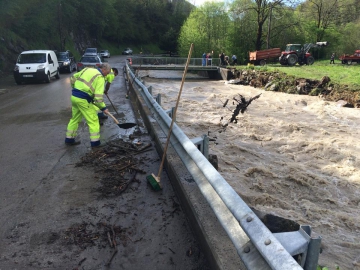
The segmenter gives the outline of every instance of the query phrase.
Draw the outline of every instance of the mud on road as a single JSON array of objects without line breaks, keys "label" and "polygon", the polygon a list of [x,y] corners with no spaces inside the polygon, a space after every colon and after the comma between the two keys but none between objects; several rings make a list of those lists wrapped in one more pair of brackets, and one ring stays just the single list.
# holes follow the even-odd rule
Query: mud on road
[{"label": "mud on road", "polygon": [[61,162],[43,182],[33,197],[29,199],[23,208],[16,224],[5,236],[3,243],[7,248],[1,252],[0,269],[151,269],[187,269],[207,269],[206,262],[192,234],[176,197],[164,178],[164,191],[154,192],[145,180],[146,172],[155,169],[158,159],[157,153],[152,148],[151,142],[142,142],[144,149],[118,139],[110,142],[106,147],[85,154],[80,161]]}]

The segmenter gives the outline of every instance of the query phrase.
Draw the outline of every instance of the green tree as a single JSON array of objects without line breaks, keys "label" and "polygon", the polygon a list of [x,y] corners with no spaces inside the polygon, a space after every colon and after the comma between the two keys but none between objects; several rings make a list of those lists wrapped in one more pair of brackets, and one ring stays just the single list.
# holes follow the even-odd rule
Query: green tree
[{"label": "green tree", "polygon": [[335,43],[334,47],[334,51],[336,51],[338,55],[346,53],[347,54],[353,54],[355,50],[356,50],[360,49],[360,38],[358,34],[358,29],[360,32],[360,20],[356,20],[358,21],[346,23],[339,31],[338,39],[339,41]]},{"label": "green tree", "polygon": [[300,8],[301,12],[305,15],[305,17],[309,22],[316,27],[311,29],[315,30],[315,41],[322,41],[325,35],[325,33],[329,27],[337,22],[339,18],[339,11],[343,4],[342,0],[308,0],[302,4],[301,4]]},{"label": "green tree", "polygon": [[300,1],[294,0],[259,0],[249,1],[239,0],[235,0],[232,6],[232,12],[239,15],[244,14],[252,13],[255,14],[249,17],[253,20],[256,24],[255,43],[255,50],[259,50],[263,49],[265,43],[268,42],[268,47],[270,47],[269,43],[271,38],[270,33],[271,27],[265,28],[267,24],[272,17],[272,14],[283,14],[285,6],[295,5]]},{"label": "green tree", "polygon": [[194,57],[201,57],[204,52],[212,52],[216,55],[228,49],[230,42],[228,34],[230,19],[224,3],[207,3],[193,10],[181,29],[179,37],[179,52],[183,55],[187,55],[190,43],[194,43]]},{"label": "green tree", "polygon": [[229,12],[230,19],[231,21],[229,29],[229,37],[231,45],[229,49],[233,54],[237,55],[238,61],[240,63],[245,63],[248,59],[248,52],[255,50],[256,24],[255,25],[256,18],[255,14],[247,9],[243,9],[242,7],[246,6],[248,7],[254,4],[251,0],[236,0],[230,5]]},{"label": "green tree", "polygon": [[336,23],[338,25],[343,25],[349,23],[353,23],[360,19],[360,1],[356,0],[342,0],[337,13],[338,17]]}]

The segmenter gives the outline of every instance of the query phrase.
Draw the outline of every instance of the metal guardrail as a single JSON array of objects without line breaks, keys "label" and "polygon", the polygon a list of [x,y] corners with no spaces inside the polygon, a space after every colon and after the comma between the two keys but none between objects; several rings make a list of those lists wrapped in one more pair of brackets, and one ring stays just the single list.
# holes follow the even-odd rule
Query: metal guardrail
[{"label": "metal guardrail", "polygon": [[[185,66],[187,59],[188,58],[172,57],[164,57],[150,56],[152,57],[146,56],[143,56],[139,57],[133,57],[131,62],[135,65],[171,65],[169,64],[178,65],[183,65]],[[201,58],[191,58],[189,64],[190,65],[198,66],[202,66],[202,63],[203,59]],[[208,62],[208,66],[219,66],[220,60],[221,59],[215,58],[211,58]]]},{"label": "metal guardrail", "polygon": [[[311,228],[308,226],[301,226],[300,230],[295,232],[281,233],[273,234],[268,229],[250,208],[225,180],[195,145],[174,122],[171,138],[172,145],[197,184],[199,188],[235,247],[237,252],[248,269],[255,270],[271,269],[284,270],[315,270],[317,266],[321,240],[321,236],[315,239],[311,237]],[[127,62],[125,70],[130,81],[137,86],[150,111],[154,114],[162,129],[167,133],[171,123],[171,119],[153,97],[150,90],[136,77]],[[229,218],[221,207],[221,203],[224,203],[240,226],[230,225]],[[216,191],[218,197],[215,198],[209,191],[210,188]],[[292,257],[298,255],[300,259],[299,263]],[[196,166],[192,165],[194,162]]]}]

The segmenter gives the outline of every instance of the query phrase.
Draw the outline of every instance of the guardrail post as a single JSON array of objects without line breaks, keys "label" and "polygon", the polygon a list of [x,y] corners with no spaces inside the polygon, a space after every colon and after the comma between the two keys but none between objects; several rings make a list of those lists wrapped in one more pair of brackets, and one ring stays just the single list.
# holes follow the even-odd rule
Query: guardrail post
[{"label": "guardrail post", "polygon": [[293,256],[301,255],[301,262],[299,262],[300,266],[305,270],[316,270],[317,268],[319,255],[320,253],[321,237],[313,238],[311,236],[311,227],[307,225],[301,225],[299,230],[290,232],[274,233],[274,235],[288,252]]},{"label": "guardrail post", "polygon": [[[172,120],[172,116],[173,118],[175,108],[173,106],[171,109],[165,110],[165,112]],[[176,121],[176,119],[173,120]]]},{"label": "guardrail post", "polygon": [[[304,270],[310,270],[317,269],[319,255],[321,252],[321,236],[315,238],[310,237],[310,241],[308,246],[306,259],[304,267]],[[308,235],[311,236],[311,227],[309,226],[301,226]]]},{"label": "guardrail post", "polygon": [[158,94],[155,98],[156,102],[161,106],[161,95],[159,92]]},{"label": "guardrail post", "polygon": [[207,160],[209,156],[209,149],[208,151],[209,145],[209,137],[206,135],[201,136],[203,137],[197,137],[190,140],[194,143],[194,144],[205,157]]},{"label": "guardrail post", "polygon": [[152,86],[150,86],[147,88],[149,93],[152,94]]}]

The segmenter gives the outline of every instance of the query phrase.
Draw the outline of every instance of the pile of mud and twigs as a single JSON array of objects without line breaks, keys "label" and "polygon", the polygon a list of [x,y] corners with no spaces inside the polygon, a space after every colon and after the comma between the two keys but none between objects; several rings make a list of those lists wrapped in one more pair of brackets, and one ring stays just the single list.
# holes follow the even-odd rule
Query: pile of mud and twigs
[{"label": "pile of mud and twigs", "polygon": [[119,226],[108,224],[104,222],[100,222],[96,224],[83,222],[84,223],[73,225],[64,231],[65,236],[63,238],[64,244],[71,245],[75,245],[83,249],[92,246],[97,246],[100,248],[104,248],[109,246],[112,248],[116,248],[119,243],[126,247],[128,240],[132,240],[127,236],[128,233],[126,229]]},{"label": "pile of mud and twigs", "polygon": [[120,139],[106,143],[108,144],[99,149],[90,152],[80,159],[82,160],[75,165],[78,166],[86,166],[94,168],[96,173],[100,174],[100,185],[95,190],[99,192],[101,197],[111,197],[118,196],[125,191],[132,182],[140,182],[136,178],[137,173],[145,174],[146,172],[141,169],[140,166],[146,160],[137,158],[138,154],[148,151],[152,143],[145,144],[138,142],[126,142]]}]

